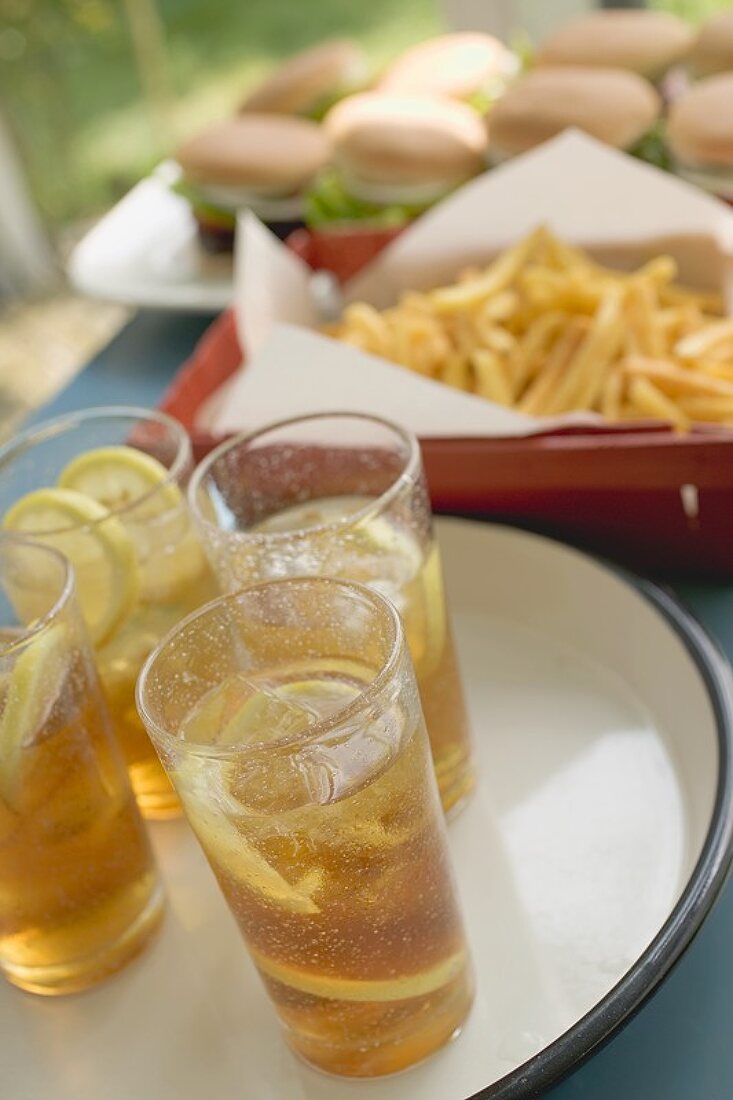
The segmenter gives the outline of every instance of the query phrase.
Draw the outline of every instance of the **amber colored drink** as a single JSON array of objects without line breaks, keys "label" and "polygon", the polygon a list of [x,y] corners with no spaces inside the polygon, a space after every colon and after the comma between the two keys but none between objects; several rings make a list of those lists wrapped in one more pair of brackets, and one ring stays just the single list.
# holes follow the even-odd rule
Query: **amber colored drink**
[{"label": "amber colored drink", "polygon": [[337,577],[365,584],[387,597],[401,613],[417,678],[443,810],[452,817],[467,801],[476,783],[470,732],[445,594],[439,550],[433,532],[430,502],[417,439],[398,426],[371,416],[338,412],[299,417],[226,440],[199,464],[189,484],[189,503],[220,584],[227,592],[265,580],[301,576]]},{"label": "amber colored drink", "polygon": [[[161,638],[181,619],[217,594],[215,581],[200,549],[189,545],[188,550],[197,568],[184,575],[184,581],[172,595],[167,595],[161,584],[159,599],[141,597],[129,616],[118,630],[96,650],[97,667],[107,700],[113,727],[123,752],[130,777],[139,805],[146,817],[163,819],[178,815],[180,811],[178,800],[153,748],[135,705],[135,688],[138,675],[144,661]],[[163,559],[163,568],[176,569],[176,556],[182,552],[173,545]],[[188,524],[188,517],[182,517],[182,522]]]},{"label": "amber colored drink", "polygon": [[[252,528],[252,533],[265,532],[312,531],[309,542],[313,556],[327,565],[319,571],[370,585],[389,598],[401,613],[417,678],[442,805],[446,813],[463,804],[475,784],[468,719],[446,603],[439,548],[433,536],[428,547],[421,546],[409,530],[398,527],[388,515],[368,516],[350,530],[348,538],[335,537],[331,526],[359,512],[373,503],[369,497],[347,496],[312,500],[276,513]],[[239,575],[244,583],[248,569],[243,556]]]},{"label": "amber colored drink", "polygon": [[18,795],[12,806],[0,800],[0,956],[5,974],[13,983],[37,993],[67,993],[82,989],[116,970],[143,947],[158,925],[161,912],[161,897],[147,839],[132,793],[116,763],[109,759],[109,734],[100,737],[94,707],[88,703],[70,726],[60,723],[55,730],[53,720],[40,732],[38,744],[27,747]]},{"label": "amber colored drink", "polygon": [[[190,822],[197,833],[283,1022],[291,1045],[319,1068],[339,1074],[375,1075],[398,1071],[420,1060],[444,1044],[461,1025],[473,997],[462,923],[450,884],[442,832],[435,808],[421,721],[400,731],[402,750],[392,761],[388,749],[378,779],[350,790],[363,765],[364,748],[357,737],[340,753],[333,794],[325,804],[296,805],[307,796],[284,770],[281,790],[242,769],[229,778],[230,811],[224,821],[215,821],[204,788],[189,789],[184,775],[178,785]],[[316,680],[300,667],[296,680],[266,678],[267,692],[257,694],[255,684],[235,680],[224,685],[189,720],[199,740],[208,717],[252,707],[255,715],[249,729],[241,727],[241,736],[265,744],[278,720],[277,698],[325,717],[357,697],[360,685],[354,677],[335,679],[333,668]],[[396,725],[406,721],[406,716],[397,705],[387,719]],[[286,707],[279,721],[298,721]],[[223,730],[209,729],[215,742]],[[348,789],[339,797],[339,782]]]},{"label": "amber colored drink", "polygon": [[[76,992],[103,979],[141,951],[159,924],[163,901],[150,846],[118,746],[113,736],[78,611],[68,602],[37,628],[7,627],[0,628],[0,970],[13,983],[29,991],[48,994]],[[14,564],[33,572],[35,554],[52,555],[52,563],[64,561],[52,551],[30,544],[15,548]],[[7,542],[0,540],[0,574],[7,563]],[[8,568],[1,579],[12,594]],[[50,589],[51,573],[46,567],[45,580]]]},{"label": "amber colored drink", "polygon": [[[416,685],[399,618],[390,604],[362,586],[326,579],[300,578],[256,586],[216,601],[191,618],[156,651],[140,677],[139,698],[147,724],[283,1024],[289,1045],[317,1068],[336,1074],[371,1077],[403,1070],[433,1053],[459,1032],[473,999],[472,971],[448,856],[445,827]],[[386,620],[395,644],[379,634]]]},{"label": "amber colored drink", "polygon": [[219,593],[191,520],[182,491],[192,465],[190,440],[181,426],[161,413],[124,408],[82,410],[33,428],[0,447],[0,521],[9,530],[27,534],[59,550],[74,565],[79,603],[87,624],[114,732],[122,749],[139,806],[147,818],[167,818],[180,815],[180,805],[136,712],[134,695],[137,676],[146,658],[168,630],[195,608]]}]

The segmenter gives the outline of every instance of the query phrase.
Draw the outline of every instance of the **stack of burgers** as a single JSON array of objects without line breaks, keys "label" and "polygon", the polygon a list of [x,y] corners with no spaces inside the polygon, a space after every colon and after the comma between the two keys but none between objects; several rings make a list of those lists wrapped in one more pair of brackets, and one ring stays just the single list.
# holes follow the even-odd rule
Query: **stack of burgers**
[{"label": "stack of burgers", "polygon": [[582,16],[561,27],[539,46],[532,71],[517,82],[497,107],[491,119],[492,159],[497,161],[522,152],[573,125],[614,147],[630,152],[662,167],[668,162],[661,129],[662,110],[669,79],[688,55],[694,42],[694,32],[686,22],[668,13],[639,9],[607,9]]},{"label": "stack of burgers", "polygon": [[603,141],[673,171],[719,196],[733,202],[733,7],[711,18],[696,32],[690,24],[668,13],[648,10],[603,10],[578,18],[560,28],[539,46],[532,69],[511,87],[491,115],[490,158],[495,162],[526,150],[569,126],[576,126]]},{"label": "stack of burgers", "polygon": [[365,57],[352,41],[333,41],[295,56],[246,97],[237,114],[190,138],[175,153],[183,175],[176,187],[191,203],[204,244],[212,250],[231,247],[236,211],[248,207],[282,238],[304,223],[321,228],[398,228],[486,167],[488,138],[482,115],[516,71],[517,62],[512,52],[490,35],[465,33],[431,39],[406,52],[375,81],[370,81]]},{"label": "stack of burgers", "polygon": [[376,78],[371,77],[365,56],[353,41],[331,41],[295,56],[248,94],[237,114],[188,139],[175,154],[182,172],[177,189],[189,199],[205,246],[214,250],[231,248],[237,211],[250,208],[283,239],[303,223],[323,234],[352,234],[361,229],[388,236],[492,164],[524,152],[571,126],[660,166],[672,167],[717,193],[733,196],[733,10],[713,19],[696,34],[689,24],[671,14],[641,9],[605,9],[571,21],[540,43],[528,71],[508,48],[491,35],[466,32],[433,38],[409,49]]}]

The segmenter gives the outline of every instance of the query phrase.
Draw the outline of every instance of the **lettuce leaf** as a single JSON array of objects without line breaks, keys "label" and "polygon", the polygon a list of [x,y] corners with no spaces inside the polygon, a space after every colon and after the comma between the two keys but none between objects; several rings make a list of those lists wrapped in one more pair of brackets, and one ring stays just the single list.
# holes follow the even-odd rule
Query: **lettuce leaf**
[{"label": "lettuce leaf", "polygon": [[672,160],[666,145],[664,120],[660,120],[628,150],[631,155],[643,161],[666,171],[672,171]]},{"label": "lettuce leaf", "polygon": [[331,169],[321,174],[306,196],[305,211],[305,221],[308,226],[316,228],[332,224],[348,224],[355,223],[376,228],[388,228],[401,225],[422,213],[432,204],[399,204],[395,203],[383,205],[360,199],[349,192],[337,170]]},{"label": "lettuce leaf", "polygon": [[235,213],[231,210],[214,204],[202,194],[195,183],[182,178],[171,185],[171,190],[188,201],[194,210],[194,214],[213,226],[217,226],[223,229],[234,229],[236,222]]}]

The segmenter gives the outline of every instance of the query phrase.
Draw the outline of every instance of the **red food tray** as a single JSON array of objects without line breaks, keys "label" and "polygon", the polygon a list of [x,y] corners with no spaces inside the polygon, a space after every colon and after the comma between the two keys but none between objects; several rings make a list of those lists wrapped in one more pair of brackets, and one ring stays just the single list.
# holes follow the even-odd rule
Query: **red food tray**
[{"label": "red food tray", "polygon": [[[590,429],[565,429],[522,438],[452,438],[420,440],[435,510],[489,515],[546,529],[638,568],[678,577],[733,578],[733,432],[717,427],[700,427],[683,436],[663,425],[643,422]],[[181,421],[191,434],[197,459],[221,441],[196,427],[200,407],[240,367],[242,356],[231,311],[222,314],[207,331],[165,395],[160,407]],[[357,257],[347,239],[330,238],[329,267],[341,275],[352,274],[387,242],[362,239],[362,251]],[[314,266],[325,266],[319,238],[300,231],[296,250]]]}]

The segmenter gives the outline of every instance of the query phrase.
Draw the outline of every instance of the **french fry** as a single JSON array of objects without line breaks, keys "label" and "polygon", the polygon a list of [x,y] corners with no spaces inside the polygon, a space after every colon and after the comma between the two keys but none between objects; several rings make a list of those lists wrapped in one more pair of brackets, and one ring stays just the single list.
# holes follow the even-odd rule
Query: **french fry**
[{"label": "french fry", "polygon": [[520,303],[519,295],[515,291],[507,290],[486,301],[477,314],[477,322],[487,322],[492,324],[508,321],[517,310]]},{"label": "french fry", "polygon": [[688,416],[691,421],[710,421],[724,423],[733,422],[733,398],[710,397],[704,396],[680,397],[677,403],[682,411]]},{"label": "french fry", "polygon": [[569,410],[592,408],[602,387],[605,369],[616,357],[621,348],[624,334],[621,311],[622,296],[617,288],[607,293],[592,320],[590,329],[573,357],[551,402],[549,411],[555,415]]},{"label": "french fry", "polygon": [[559,271],[588,273],[591,268],[595,266],[588,255],[584,253],[579,249],[569,245],[558,238],[550,231],[546,229],[545,236],[546,245],[549,255],[549,265]]},{"label": "french fry", "polygon": [[600,398],[600,411],[604,417],[611,421],[618,420],[621,406],[624,384],[624,377],[620,369],[613,369],[606,378]]},{"label": "french fry", "polygon": [[686,336],[677,343],[674,348],[675,355],[684,360],[693,360],[702,358],[724,345],[733,351],[733,320],[725,320],[712,323],[701,329]]},{"label": "french fry", "polygon": [[559,335],[555,344],[546,359],[543,367],[525,393],[518,406],[520,411],[534,416],[549,415],[552,411],[551,404],[553,395],[568,368],[570,360],[587,331],[589,323],[586,318],[575,318]]},{"label": "french fry", "polygon": [[631,379],[629,386],[629,397],[632,404],[640,412],[640,418],[646,416],[664,421],[668,421],[680,430],[684,430],[689,427],[689,420],[676,403],[660,390],[646,377],[640,375]]},{"label": "french fry", "polygon": [[640,278],[629,285],[626,303],[626,314],[630,331],[634,336],[634,343],[638,354],[654,357],[661,357],[665,351],[664,335],[657,318],[657,295],[655,287],[648,278]]},{"label": "french fry", "polygon": [[678,340],[701,327],[704,322],[702,312],[696,304],[687,304],[678,306],[668,306],[660,308],[657,315],[657,322],[663,335],[666,355],[673,356],[673,346]]},{"label": "french fry", "polygon": [[660,391],[673,398],[684,396],[708,396],[733,397],[733,383],[698,372],[677,366],[665,360],[657,360],[641,357],[630,357],[621,364],[625,373],[631,377],[644,377],[653,382]]},{"label": "french fry", "polygon": [[344,312],[344,320],[352,329],[362,333],[368,349],[379,355],[384,354],[388,347],[389,338],[385,319],[375,308],[365,303],[358,302],[347,306]]},{"label": "french fry", "polygon": [[517,273],[523,266],[541,236],[541,231],[537,230],[526,238],[503,253],[489,266],[481,277],[465,283],[432,291],[428,296],[434,309],[440,314],[449,314],[473,308],[510,286]]},{"label": "french fry", "polygon": [[512,402],[511,390],[504,372],[500,357],[494,352],[488,349],[478,349],[472,354],[471,361],[475,372],[478,395],[492,400],[501,405],[510,406]]},{"label": "french fry", "polygon": [[518,340],[508,360],[508,373],[513,383],[515,393],[520,393],[525,384],[534,377],[541,368],[543,360],[559,330],[568,319],[568,315],[561,311],[549,311],[542,314],[530,324],[523,336]]},{"label": "french fry", "polygon": [[425,295],[421,293],[412,291],[408,291],[401,295],[399,302],[399,307],[420,314],[432,316],[432,311],[429,303]]},{"label": "french fry", "polygon": [[484,347],[496,352],[500,355],[506,357],[513,351],[516,346],[517,342],[516,338],[507,330],[497,325],[487,326],[481,334],[481,342]]},{"label": "french fry", "polygon": [[694,305],[704,313],[714,316],[722,315],[725,311],[725,300],[719,292],[699,292],[677,285],[666,285],[660,292],[660,299],[663,305],[680,306]]},{"label": "french fry", "polygon": [[593,313],[597,308],[603,294],[603,288],[600,283],[590,284],[575,274],[570,276],[551,270],[529,269],[518,278],[518,284],[536,310],[559,309],[571,312]]},{"label": "french fry", "polygon": [[733,382],[733,360],[719,362],[703,360],[699,361],[695,364],[696,368],[708,375]]},{"label": "french fry", "polygon": [[676,262],[671,256],[663,255],[654,258],[644,265],[635,273],[626,276],[627,279],[648,281],[660,288],[665,287],[672,283],[678,272],[678,267]]},{"label": "french fry", "polygon": [[439,376],[440,381],[457,389],[471,392],[473,388],[473,370],[468,360],[458,352],[449,352]]}]

